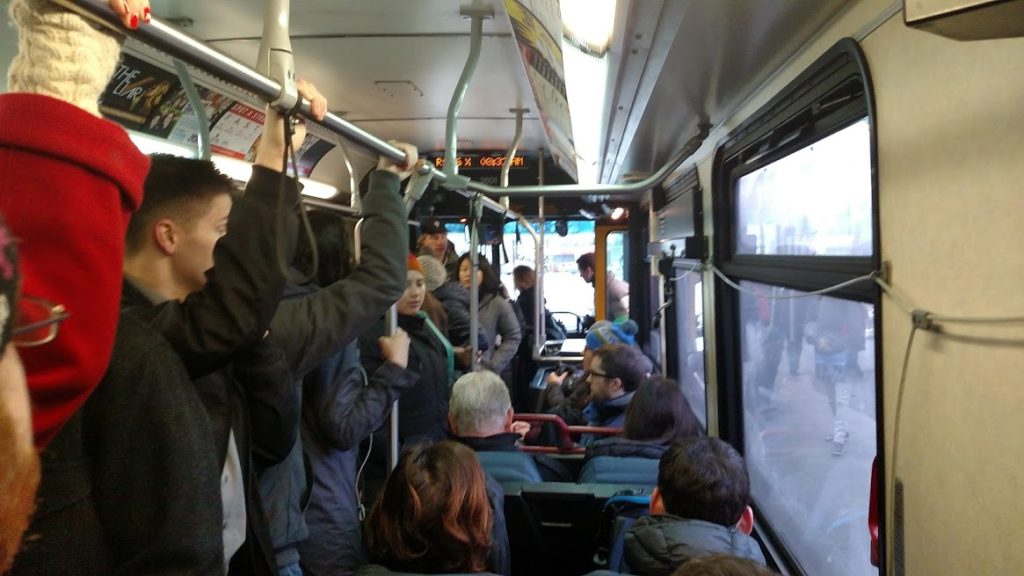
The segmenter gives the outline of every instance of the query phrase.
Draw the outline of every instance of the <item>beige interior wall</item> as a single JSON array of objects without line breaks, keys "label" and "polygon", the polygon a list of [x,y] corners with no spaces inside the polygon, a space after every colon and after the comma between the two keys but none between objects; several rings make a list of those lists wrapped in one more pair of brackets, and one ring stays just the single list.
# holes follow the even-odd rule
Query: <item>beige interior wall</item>
[{"label": "beige interior wall", "polygon": [[[960,42],[909,29],[898,15],[862,41],[876,90],[882,256],[892,263],[892,284],[918,308],[955,316],[1024,316],[1024,39]],[[1024,324],[1003,327],[946,325],[942,335],[919,331],[909,360],[898,452],[897,474],[905,483],[906,574],[1024,574],[1024,426]],[[883,303],[883,331],[887,453],[891,456],[897,394],[910,320],[889,299]]]},{"label": "beige interior wall", "polygon": [[[1024,316],[1024,39],[957,42],[905,27],[901,11],[885,20],[894,10],[887,0],[860,0],[849,9],[714,132],[696,156],[700,179],[705,191],[706,230],[712,233],[710,188],[713,150],[731,129],[745,120],[842,36],[859,37],[870,65],[876,96],[879,155],[879,193],[883,257],[892,263],[892,281],[897,291],[916,306],[941,314],[960,316]],[[997,326],[945,325],[943,335],[918,331],[908,367],[896,472],[905,483],[905,574],[1024,574],[1024,324]],[[891,467],[896,402],[910,321],[888,298],[883,303],[883,345],[886,448]],[[710,373],[709,391],[717,379]]]}]

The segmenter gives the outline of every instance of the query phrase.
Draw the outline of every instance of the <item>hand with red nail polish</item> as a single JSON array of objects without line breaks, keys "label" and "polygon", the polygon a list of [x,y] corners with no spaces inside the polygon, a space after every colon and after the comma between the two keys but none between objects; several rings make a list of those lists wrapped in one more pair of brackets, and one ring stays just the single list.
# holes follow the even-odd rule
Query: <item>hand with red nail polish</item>
[{"label": "hand with red nail polish", "polygon": [[131,29],[137,29],[140,23],[148,23],[151,19],[151,12],[149,0],[109,0],[110,7],[120,19],[125,26]]}]

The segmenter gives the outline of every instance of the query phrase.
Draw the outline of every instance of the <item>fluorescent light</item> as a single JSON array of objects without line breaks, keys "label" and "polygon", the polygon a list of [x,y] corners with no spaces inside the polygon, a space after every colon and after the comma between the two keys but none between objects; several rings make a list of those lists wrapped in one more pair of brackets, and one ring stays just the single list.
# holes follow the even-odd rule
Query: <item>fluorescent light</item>
[{"label": "fluorescent light", "polygon": [[614,26],[616,4],[615,0],[561,0],[560,7],[563,25],[563,33],[570,44],[592,56],[603,57],[609,47]]},{"label": "fluorescent light", "polygon": [[573,133],[573,141],[577,157],[577,175],[579,184],[597,184],[599,179],[599,161],[606,123],[604,119],[609,59],[605,57],[610,44],[615,14],[615,0],[562,0],[560,4],[564,30],[562,46],[566,88]]},{"label": "fluorescent light", "polygon": [[195,158],[197,154],[195,148],[190,147],[170,142],[166,140],[157,138],[144,134],[132,131],[128,131],[129,137],[141,152],[146,155],[155,154],[169,154],[182,157],[191,158]]},{"label": "fluorescent light", "polygon": [[[143,154],[169,154],[182,157],[191,158],[196,158],[196,150],[192,148],[140,133],[129,131],[129,136]],[[241,159],[220,155],[212,155],[211,160],[217,169],[233,180],[241,182],[247,182],[251,175],[251,164]],[[299,178],[303,186],[302,195],[323,199],[331,199],[338,195],[338,191],[336,187],[307,178]]]}]

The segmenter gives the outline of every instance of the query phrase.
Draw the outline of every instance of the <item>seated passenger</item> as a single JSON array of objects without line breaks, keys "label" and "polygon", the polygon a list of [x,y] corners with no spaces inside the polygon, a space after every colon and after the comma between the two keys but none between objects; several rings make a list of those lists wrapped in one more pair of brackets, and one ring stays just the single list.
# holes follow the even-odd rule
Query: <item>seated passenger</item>
[{"label": "seated passenger", "polygon": [[[93,26],[86,19],[46,0],[12,0],[9,4],[11,19],[18,29],[18,50],[9,67],[7,93],[0,95],[0,209],[5,214],[11,233],[21,240],[22,294],[62,305],[69,314],[58,338],[45,347],[23,349],[21,356],[32,401],[32,423],[37,447],[43,448],[82,405],[103,376],[110,359],[118,316],[125,228],[130,214],[140,205],[149,162],[120,126],[99,116],[97,102],[119,61],[121,37]],[[148,21],[148,0],[110,0],[110,4],[126,23]],[[70,59],[69,54],[89,56]]]},{"label": "seated passenger", "polygon": [[498,375],[489,371],[479,371],[464,375],[455,383],[450,400],[448,419],[452,434],[458,441],[468,446],[478,453],[521,455],[522,461],[499,461],[481,456],[481,462],[485,470],[500,482],[511,481],[535,482],[540,481],[560,482],[571,481],[571,475],[562,464],[551,458],[541,454],[530,455],[520,451],[517,444],[521,437],[515,429],[525,426],[528,431],[529,425],[525,423],[515,423],[508,389]]},{"label": "seated passenger", "polygon": [[625,344],[631,346],[635,345],[635,335],[640,328],[633,320],[618,324],[606,321],[602,321],[594,324],[587,333],[583,355],[582,372],[570,378],[570,371],[559,374],[555,372],[549,373],[546,380],[545,405],[546,410],[563,416],[577,412],[589,403],[589,387],[587,380],[593,357],[595,351],[606,344]]},{"label": "seated passenger", "polygon": [[765,566],[747,558],[718,554],[703,556],[691,559],[677,569],[671,576],[778,576],[776,572],[769,569]]},{"label": "seated passenger", "polygon": [[[410,253],[407,258],[407,273],[405,289],[397,304],[398,326],[408,334],[411,341],[407,368],[418,376],[414,385],[403,392],[399,400],[399,440],[402,444],[413,440],[432,441],[443,440],[447,435],[447,418],[450,389],[454,379],[454,356],[450,343],[421,309],[424,299],[425,288],[421,264]],[[364,471],[365,490],[363,502],[372,501],[382,486],[386,476],[387,433],[385,426],[372,436],[369,459]],[[373,374],[384,362],[377,340],[385,334],[384,318],[358,337],[363,366],[368,374]]]},{"label": "seated passenger", "polygon": [[357,571],[357,576],[380,576],[399,573],[414,574],[456,574],[485,572],[492,543],[493,512],[489,503],[484,473],[472,451],[461,444],[445,441],[432,444],[413,445],[403,451],[381,494],[376,499],[365,524],[364,539],[371,563]]},{"label": "seated passenger", "polygon": [[691,558],[712,554],[726,554],[748,558],[763,564],[765,560],[758,543],[750,536],[753,526],[753,513],[750,505],[750,483],[743,459],[729,444],[717,438],[692,438],[678,441],[668,449],[660,461],[657,487],[651,495],[650,515],[637,520],[625,534],[625,557],[630,573],[642,576],[667,576]]},{"label": "seated passenger", "polygon": [[599,456],[636,457],[658,460],[673,442],[680,439],[701,436],[700,425],[675,380],[653,375],[638,386],[625,413],[623,436],[604,438],[587,447],[586,458],[590,459]]},{"label": "seated passenger", "polygon": [[[589,400],[582,410],[576,410],[569,404],[553,410],[569,425],[585,424],[589,426],[619,428],[623,426],[625,419],[625,413],[637,387],[649,374],[651,369],[651,362],[638,348],[621,344],[604,345],[594,353],[586,383]],[[584,435],[580,442],[584,445],[592,444],[596,439],[591,435]]]},{"label": "seated passenger", "polygon": [[19,549],[23,534],[28,526],[36,501],[36,490],[40,480],[39,458],[33,443],[29,397],[24,370],[12,340],[14,331],[20,326],[15,323],[18,308],[18,288],[20,280],[17,246],[4,221],[0,217],[0,460],[4,463],[0,471],[0,574],[6,573]]}]

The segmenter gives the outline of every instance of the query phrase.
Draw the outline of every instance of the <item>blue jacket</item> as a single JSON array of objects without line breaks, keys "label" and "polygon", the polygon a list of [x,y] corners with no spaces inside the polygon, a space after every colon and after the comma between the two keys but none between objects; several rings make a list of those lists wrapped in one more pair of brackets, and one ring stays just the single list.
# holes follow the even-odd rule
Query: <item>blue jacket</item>
[{"label": "blue jacket", "polygon": [[310,537],[297,546],[305,573],[317,576],[349,574],[365,563],[361,539],[360,511],[357,490],[358,443],[382,425],[392,404],[402,391],[417,383],[416,374],[386,362],[364,381],[357,343],[353,341],[341,352],[305,378],[301,433],[303,442],[312,472],[312,486],[304,516]]}]

